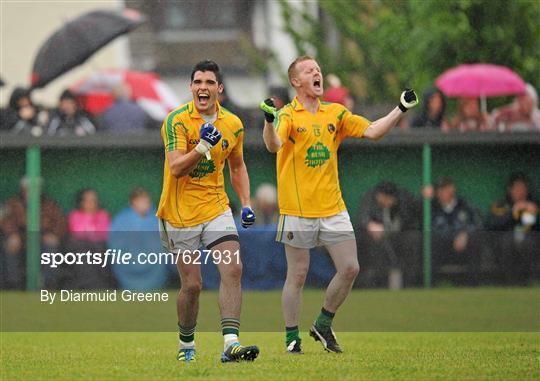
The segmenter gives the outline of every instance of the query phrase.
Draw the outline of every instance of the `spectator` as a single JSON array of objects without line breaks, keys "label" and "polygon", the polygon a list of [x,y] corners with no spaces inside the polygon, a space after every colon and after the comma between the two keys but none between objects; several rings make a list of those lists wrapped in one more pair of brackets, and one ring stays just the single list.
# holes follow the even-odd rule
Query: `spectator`
[{"label": "spectator", "polygon": [[72,238],[82,241],[97,242],[106,242],[110,224],[110,218],[108,212],[99,208],[98,193],[93,189],[88,188],[78,192],[76,198],[77,209],[71,211],[68,218],[69,224],[69,228]]},{"label": "spectator", "polygon": [[439,129],[445,132],[449,130],[448,122],[445,116],[446,102],[445,98],[441,91],[435,88],[430,88],[424,92],[423,96],[422,109],[414,118],[412,122],[412,128],[420,128],[424,127],[430,129]]},{"label": "spectator", "polygon": [[101,115],[101,124],[104,131],[114,133],[143,133],[147,127],[151,125],[151,120],[144,110],[134,102],[130,100],[131,90],[129,86],[125,84],[120,84],[113,89],[113,95],[115,102]]},{"label": "spectator", "polygon": [[71,135],[82,136],[91,135],[96,132],[96,128],[87,115],[80,109],[75,96],[70,90],[65,90],[61,95],[59,101],[58,108],[54,111],[48,126],[47,134],[50,135],[62,136]]},{"label": "spectator", "polygon": [[349,91],[346,87],[342,86],[340,79],[334,74],[328,74],[326,78],[328,85],[327,89],[324,91],[323,98],[324,101],[334,103],[338,103],[344,105],[347,109],[352,110],[354,107],[354,100],[350,95]]},{"label": "spectator", "polygon": [[[23,289],[25,284],[26,247],[27,231],[27,210],[28,180],[25,176],[20,183],[20,194],[8,199],[3,207],[3,215],[0,221],[0,227],[3,238],[1,250],[3,258],[4,266],[2,277],[5,283],[4,288]],[[62,246],[66,231],[66,220],[59,206],[45,195],[41,195],[40,208],[41,252],[59,252]],[[59,286],[60,276],[59,270],[43,266],[42,273],[43,288],[55,289]],[[40,188],[43,182],[40,178]]]},{"label": "spectator", "polygon": [[[158,220],[155,215],[156,209],[152,203],[149,193],[144,188],[134,188],[129,197],[129,205],[117,214],[113,219],[110,230],[108,243],[109,248],[124,252],[129,252],[135,255],[142,253],[159,253],[161,249],[161,244],[158,229]],[[146,291],[157,289],[165,285],[168,273],[166,262],[157,264],[137,263],[122,265],[117,264],[113,265],[113,271],[120,287],[124,289]]]},{"label": "spectator", "polygon": [[274,185],[267,183],[263,183],[256,189],[254,210],[257,217],[256,222],[257,225],[276,225],[279,213],[277,202],[277,190]]},{"label": "spectator", "polygon": [[496,257],[504,280],[509,283],[518,284],[527,284],[534,275],[534,271],[538,269],[539,262],[538,249],[540,245],[540,238],[539,203],[531,196],[529,178],[522,172],[511,174],[505,199],[498,202],[493,203],[490,212],[488,228],[493,232],[493,240]]},{"label": "spectator", "polygon": [[466,98],[459,98],[458,103],[458,114],[453,119],[451,123],[451,128],[460,131],[458,132],[480,131],[484,131],[488,129],[488,117],[480,111],[480,107],[478,98],[464,97]]},{"label": "spectator", "polygon": [[435,197],[432,201],[433,262],[433,267],[436,274],[442,272],[443,267],[454,266],[465,267],[464,271],[468,276],[467,283],[475,284],[479,281],[478,277],[481,261],[481,248],[479,235],[482,226],[479,214],[472,206],[463,199],[457,196],[457,190],[454,182],[451,178],[445,177],[440,179],[436,182]]},{"label": "spectator", "polygon": [[[70,236],[69,249],[74,252],[84,252],[101,253],[105,252],[110,222],[109,212],[99,208],[99,203],[97,191],[88,188],[78,192],[76,198],[76,206],[78,207],[69,213],[68,220]],[[111,282],[112,276],[108,267],[103,267],[90,264],[75,264],[72,268],[72,276],[73,288],[85,289],[94,288],[106,288],[111,286]]]},{"label": "spectator", "polygon": [[30,96],[30,90],[22,87],[16,87],[13,91],[10,97],[9,106],[7,109],[2,110],[2,116],[1,121],[2,129],[8,130],[12,133],[17,134],[27,134],[38,137],[43,134],[42,120],[47,118],[46,113],[40,111],[33,103]]},{"label": "spectator", "polygon": [[397,187],[394,183],[382,181],[364,195],[360,203],[358,216],[359,238],[358,242],[360,255],[365,257],[360,261],[368,270],[364,276],[371,285],[385,286],[387,281],[391,288],[399,288],[404,284],[408,286],[418,285],[421,278],[421,262],[419,224],[419,203],[407,190]]},{"label": "spectator", "polygon": [[536,90],[531,84],[527,84],[525,92],[517,96],[512,104],[493,110],[491,117],[494,128],[500,131],[507,132],[532,131],[540,131],[540,111],[538,108],[538,96]]}]

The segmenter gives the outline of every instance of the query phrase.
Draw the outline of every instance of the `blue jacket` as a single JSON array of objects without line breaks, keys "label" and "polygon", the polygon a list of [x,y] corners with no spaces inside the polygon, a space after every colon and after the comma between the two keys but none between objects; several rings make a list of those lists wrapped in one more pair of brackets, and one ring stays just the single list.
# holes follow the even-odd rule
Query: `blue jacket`
[{"label": "blue jacket", "polygon": [[[161,247],[158,226],[158,221],[155,216],[156,210],[153,208],[144,218],[134,211],[131,207],[127,207],[120,212],[113,218],[109,234],[108,247],[112,249],[120,250],[124,253],[128,252],[132,254],[132,261],[137,261],[137,256],[141,253],[155,253],[166,252]],[[150,264],[132,263],[123,265],[113,264],[113,271],[121,288],[130,290],[143,291],[158,289],[166,284],[168,272],[166,263],[156,264]]]}]

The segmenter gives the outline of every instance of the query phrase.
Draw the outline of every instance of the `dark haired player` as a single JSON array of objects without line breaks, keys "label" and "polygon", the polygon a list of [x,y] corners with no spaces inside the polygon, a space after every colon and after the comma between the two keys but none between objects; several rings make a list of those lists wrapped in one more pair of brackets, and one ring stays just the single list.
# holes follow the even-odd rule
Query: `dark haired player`
[{"label": "dark haired player", "polygon": [[249,178],[243,158],[243,125],[239,118],[219,105],[217,97],[223,90],[222,77],[218,66],[215,62],[207,60],[198,63],[192,70],[190,88],[194,100],[171,112],[164,122],[161,130],[165,148],[165,158],[163,188],[157,214],[160,219],[160,232],[162,243],[170,252],[177,253],[177,266],[181,280],[181,287],[177,301],[177,308],[180,346],[177,357],[179,361],[190,362],[195,360],[195,331],[199,306],[199,296],[202,286],[200,262],[197,251],[202,245],[212,252],[212,259],[217,265],[220,275],[219,304],[221,315],[221,325],[224,338],[224,349],[221,358],[222,362],[253,360],[258,356],[259,350],[256,346],[241,346],[238,339],[240,323],[242,266],[239,254],[239,239],[224,187],[223,168],[228,160],[232,185],[242,205],[242,226],[246,228],[254,223],[255,216],[250,206],[250,193]]}]

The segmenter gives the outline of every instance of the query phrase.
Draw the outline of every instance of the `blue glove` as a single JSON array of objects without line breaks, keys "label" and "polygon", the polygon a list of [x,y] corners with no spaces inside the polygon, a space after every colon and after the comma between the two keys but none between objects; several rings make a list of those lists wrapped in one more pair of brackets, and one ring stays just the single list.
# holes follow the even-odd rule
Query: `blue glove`
[{"label": "blue glove", "polygon": [[251,207],[247,206],[242,209],[241,218],[242,226],[243,228],[247,228],[253,225],[255,221],[256,218],[254,213]]},{"label": "blue glove", "polygon": [[210,123],[205,123],[201,126],[200,131],[200,139],[205,141],[209,143],[213,146],[214,146],[220,141],[221,137],[221,133]]},{"label": "blue glove", "polygon": [[195,150],[202,155],[206,155],[209,160],[209,152],[212,148],[214,146],[219,142],[222,136],[220,132],[210,123],[204,123],[200,129],[200,140],[199,144],[195,148]]}]

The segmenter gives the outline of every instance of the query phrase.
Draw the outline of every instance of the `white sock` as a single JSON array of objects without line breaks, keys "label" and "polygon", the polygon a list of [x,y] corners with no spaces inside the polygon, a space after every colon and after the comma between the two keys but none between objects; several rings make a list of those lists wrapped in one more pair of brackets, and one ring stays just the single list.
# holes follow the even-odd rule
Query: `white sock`
[{"label": "white sock", "polygon": [[195,347],[195,341],[188,342],[184,342],[180,340],[180,349],[194,349]]},{"label": "white sock", "polygon": [[231,344],[239,342],[238,337],[236,334],[225,334],[224,337],[224,351],[227,350],[227,349]]}]

